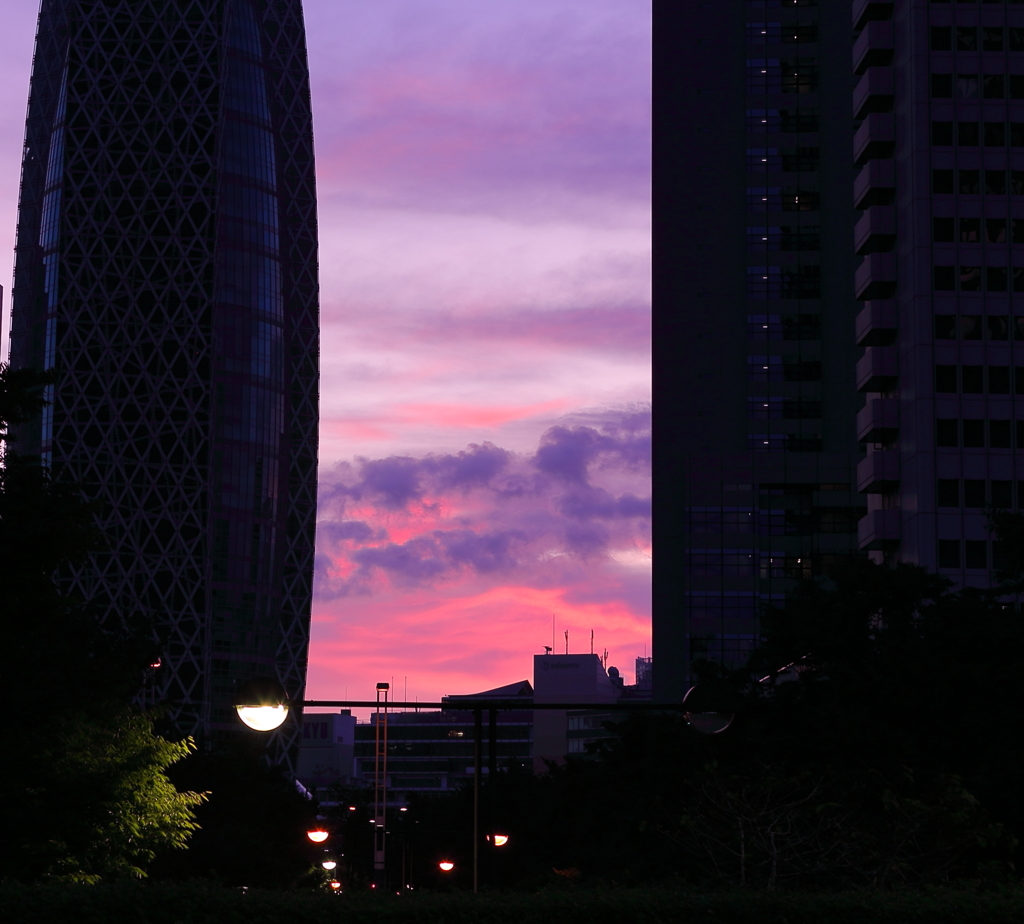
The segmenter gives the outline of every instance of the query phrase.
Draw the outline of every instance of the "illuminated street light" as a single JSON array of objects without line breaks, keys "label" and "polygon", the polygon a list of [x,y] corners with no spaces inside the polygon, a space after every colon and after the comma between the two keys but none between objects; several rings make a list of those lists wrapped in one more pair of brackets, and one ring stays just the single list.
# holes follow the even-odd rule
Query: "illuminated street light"
[{"label": "illuminated street light", "polygon": [[448,860],[444,860],[439,862],[438,867],[444,872],[451,872],[454,868],[454,863]]},{"label": "illuminated street light", "polygon": [[329,837],[328,833],[321,824],[317,823],[314,827],[307,831],[307,836],[309,840],[315,843],[322,843]]},{"label": "illuminated street light", "polygon": [[329,884],[332,889],[337,890],[341,889],[341,883],[336,880],[332,880]]},{"label": "illuminated street light", "polygon": [[337,865],[336,861],[332,859],[325,859],[321,864],[324,869],[329,871],[335,869]]},{"label": "illuminated street light", "polygon": [[508,843],[509,838],[508,835],[500,834],[494,834],[494,842],[495,846],[499,847],[503,846]]},{"label": "illuminated street light", "polygon": [[249,680],[240,685],[236,692],[236,710],[242,722],[254,730],[263,732],[275,730],[284,722],[288,714],[287,693],[278,681],[265,677],[258,677]]}]

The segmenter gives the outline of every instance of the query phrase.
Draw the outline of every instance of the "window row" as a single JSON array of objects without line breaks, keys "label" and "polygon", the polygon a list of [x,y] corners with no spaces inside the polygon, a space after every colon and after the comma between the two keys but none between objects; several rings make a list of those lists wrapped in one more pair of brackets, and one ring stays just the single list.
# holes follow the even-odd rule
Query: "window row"
[{"label": "window row", "polygon": [[820,266],[802,266],[792,267],[770,266],[748,266],[746,276],[746,289],[748,298],[763,299],[786,299],[819,298],[821,289],[820,282]]},{"label": "window row", "polygon": [[806,226],[747,226],[746,231],[747,251],[752,252],[781,251],[818,251],[820,247],[820,227],[816,225]]},{"label": "window row", "polygon": [[812,211],[817,209],[819,205],[819,195],[818,191],[804,190],[794,187],[758,187],[746,188],[748,211],[758,212],[779,211]]},{"label": "window row", "polygon": [[782,397],[778,396],[748,396],[747,401],[747,413],[748,419],[817,419],[822,417],[822,402],[817,399]]},{"label": "window row", "polygon": [[[1015,482],[1009,480],[992,480],[988,482],[984,479],[973,480],[967,479],[963,480],[961,493],[961,481],[957,479],[937,479],[937,503],[939,507],[961,507],[984,508],[990,506],[1000,509],[1014,509],[1013,487]],[[1024,481],[1017,481],[1017,503],[1024,501]]]},{"label": "window row", "polygon": [[[938,567],[949,569],[964,569],[986,570],[990,567],[989,548],[989,540],[938,539]],[[1003,543],[994,539],[991,543],[991,566],[995,568],[1005,567],[1007,555],[1007,551]]]},{"label": "window row", "polygon": [[820,162],[820,151],[818,147],[774,148],[756,148],[747,148],[747,166],[749,171],[759,171],[776,170],[782,172],[811,172],[817,170]]},{"label": "window row", "polygon": [[942,448],[993,448],[1008,449],[1013,448],[1011,437],[1015,434],[1017,449],[1024,449],[1024,421],[968,419],[962,420],[941,418],[936,420],[936,446]]},{"label": "window row", "polygon": [[[748,9],[772,8],[783,8],[814,7],[818,5],[818,0],[746,0],[746,5]],[[944,2],[944,0],[933,0],[933,2]],[[985,0],[985,2],[991,2],[991,0]]]},{"label": "window row", "polygon": [[823,447],[822,438],[817,434],[749,434],[748,439],[748,449],[755,452],[775,452],[782,451],[805,452],[821,452]]},{"label": "window row", "polygon": [[817,132],[819,128],[819,120],[818,111],[812,108],[790,109],[755,109],[746,109],[746,126],[748,131],[791,133],[812,132]]},{"label": "window row", "polygon": [[757,382],[805,382],[821,380],[822,363],[818,360],[806,360],[790,356],[777,356],[751,355],[747,358],[747,380]]},{"label": "window row", "polygon": [[747,340],[792,341],[815,340],[820,339],[821,325],[820,315],[813,314],[780,315],[760,314],[747,314]]},{"label": "window row", "polygon": [[817,90],[819,83],[819,71],[817,63],[804,59],[746,59],[746,90],[750,93],[809,93]]},{"label": "window row", "polygon": [[971,218],[935,217],[933,221],[933,241],[940,243],[960,242],[965,243],[1005,243],[1024,244],[1024,219],[989,218],[985,219]]},{"label": "window row", "polygon": [[1010,99],[1024,99],[1024,74],[971,74],[933,73],[931,77],[931,97],[938,99],[1006,99],[1008,94]]},{"label": "window row", "polygon": [[930,46],[932,51],[992,51],[997,52],[1005,50],[1016,51],[1024,51],[1024,28],[1017,27],[987,26],[971,26],[932,26],[930,32]]},{"label": "window row", "polygon": [[1008,173],[1005,169],[983,170],[962,168],[956,171],[952,169],[932,169],[932,192],[938,194],[950,194],[975,195],[983,192],[989,195],[1005,195],[1008,191],[1012,195],[1024,195],[1024,170],[1010,170],[1008,183]]},{"label": "window row", "polygon": [[1011,291],[1017,293],[1024,292],[1024,267],[991,266],[987,267],[973,266],[934,266],[934,291],[959,291],[963,292],[974,291],[1004,292]]},{"label": "window row", "polygon": [[937,364],[935,368],[935,385],[937,393],[992,394],[1011,394],[1011,378],[1013,382],[1013,394],[1024,395],[1024,366],[1013,366],[1013,375],[1009,365],[953,365]]},{"label": "window row", "polygon": [[949,146],[976,147],[982,144],[987,147],[1006,147],[1008,142],[1010,147],[1024,147],[1024,122],[1010,122],[1008,131],[1006,122],[948,121],[932,121],[932,144],[938,146]]},{"label": "window row", "polygon": [[981,315],[940,315],[935,315],[935,339],[940,340],[981,340],[984,332],[989,341],[1006,341],[1011,339],[1024,342],[1024,317],[1012,317],[1005,315],[989,315],[983,320]]},{"label": "window row", "polygon": [[787,44],[796,43],[813,42],[817,40],[817,23],[751,22],[747,22],[746,27],[746,35],[748,44],[771,43],[782,43]]}]

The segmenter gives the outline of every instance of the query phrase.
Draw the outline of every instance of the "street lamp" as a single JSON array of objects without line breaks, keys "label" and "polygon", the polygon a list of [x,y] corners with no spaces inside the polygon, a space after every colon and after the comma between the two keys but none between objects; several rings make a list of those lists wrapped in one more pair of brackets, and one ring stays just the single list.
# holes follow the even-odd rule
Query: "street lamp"
[{"label": "street lamp", "polygon": [[712,735],[722,733],[732,725],[739,707],[738,696],[733,688],[719,681],[701,682],[690,688],[682,700],[684,711],[684,718],[693,730],[702,734]]},{"label": "street lamp", "polygon": [[454,863],[449,860],[441,860],[438,865],[440,870],[447,873],[454,869]]},{"label": "street lamp", "polygon": [[318,822],[307,831],[307,836],[309,840],[315,843],[322,843],[329,837],[328,832],[326,831],[321,823]]},{"label": "street lamp", "polygon": [[278,681],[267,677],[258,677],[246,681],[237,688],[235,707],[241,721],[250,728],[262,732],[272,731],[280,726],[286,719],[289,711],[287,693]]},{"label": "street lamp", "polygon": [[325,859],[321,864],[324,869],[328,871],[334,870],[337,866],[337,862],[332,859]]},{"label": "street lamp", "polygon": [[502,834],[495,834],[493,840],[495,846],[499,847],[503,846],[508,843],[509,838],[508,835]]}]

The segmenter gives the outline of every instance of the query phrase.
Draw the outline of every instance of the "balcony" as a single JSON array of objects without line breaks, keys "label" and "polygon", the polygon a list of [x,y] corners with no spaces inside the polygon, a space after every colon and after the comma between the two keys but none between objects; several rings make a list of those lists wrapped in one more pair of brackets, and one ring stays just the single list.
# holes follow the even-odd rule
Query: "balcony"
[{"label": "balcony", "polygon": [[857,390],[861,392],[889,392],[896,386],[898,380],[897,369],[897,357],[896,348],[892,346],[885,347],[867,347],[864,356],[856,363],[856,374]]},{"label": "balcony", "polygon": [[894,206],[879,205],[868,208],[855,225],[854,234],[855,253],[862,255],[892,250],[895,244],[896,228],[896,215]]},{"label": "balcony", "polygon": [[874,398],[868,400],[865,406],[858,413],[856,419],[857,438],[859,442],[876,443],[888,443],[898,434],[899,424],[899,413],[898,400],[893,398]]},{"label": "balcony", "polygon": [[857,481],[858,491],[865,494],[874,493],[885,493],[893,491],[898,485],[900,480],[899,453],[895,450],[877,450],[869,453],[857,466]]},{"label": "balcony", "polygon": [[862,347],[875,346],[887,346],[895,340],[897,329],[897,312],[895,300],[872,300],[864,303],[864,307],[858,314],[855,321],[856,341],[857,345]]},{"label": "balcony", "polygon": [[890,509],[869,511],[867,515],[858,522],[858,535],[859,547],[863,550],[885,550],[892,549],[898,546],[901,534],[900,509]]},{"label": "balcony", "polygon": [[895,165],[893,160],[876,159],[870,161],[863,167],[854,180],[854,207],[858,209],[866,209],[876,205],[888,205],[893,201],[895,193]]},{"label": "balcony", "polygon": [[861,119],[872,113],[890,112],[893,108],[894,90],[894,73],[892,67],[872,67],[867,70],[855,86],[853,94],[853,113],[855,119]]},{"label": "balcony", "polygon": [[894,253],[873,253],[866,256],[855,272],[855,297],[860,300],[889,299],[895,294],[896,282],[896,258]]},{"label": "balcony", "polygon": [[867,23],[854,45],[853,52],[853,72],[857,75],[863,74],[868,68],[890,64],[894,54],[894,44],[893,23],[889,21],[872,21]]},{"label": "balcony", "polygon": [[890,19],[893,11],[893,0],[855,0],[852,12],[852,23],[855,30],[863,29],[869,22]]},{"label": "balcony", "polygon": [[864,164],[874,158],[888,158],[892,156],[895,143],[895,121],[892,113],[871,113],[864,121],[856,132],[854,138],[854,160],[856,164]]}]

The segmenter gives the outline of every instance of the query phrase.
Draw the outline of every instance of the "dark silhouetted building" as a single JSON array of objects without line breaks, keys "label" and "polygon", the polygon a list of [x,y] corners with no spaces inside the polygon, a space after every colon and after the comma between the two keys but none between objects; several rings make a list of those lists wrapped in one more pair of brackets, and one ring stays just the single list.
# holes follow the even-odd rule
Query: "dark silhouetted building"
[{"label": "dark silhouetted building", "polygon": [[696,656],[738,667],[758,637],[762,607],[780,603],[797,578],[825,574],[838,555],[865,554],[876,560],[918,563],[965,584],[987,585],[1001,551],[986,529],[985,507],[1013,509],[1024,500],[1019,451],[1024,445],[1024,411],[1014,405],[1024,390],[1024,307],[1024,42],[1024,2],[746,0],[656,6],[657,100],[655,262],[656,385],[662,393],[655,461],[659,503],[654,629],[656,697],[676,700],[685,691]]},{"label": "dark silhouetted building", "polygon": [[[141,614],[152,619],[167,642],[152,696],[171,701],[177,726],[208,741],[237,728],[230,695],[233,682],[255,675],[277,676],[292,696],[304,692],[312,586],[318,418],[318,283],[312,132],[302,13],[300,0],[42,0],[24,150],[11,333],[11,365],[57,369],[42,422],[21,428],[14,448],[42,455],[58,477],[77,480],[100,505],[99,520],[110,546],[67,577],[68,587],[114,621]],[[297,717],[278,736],[279,747],[296,743]]]}]

